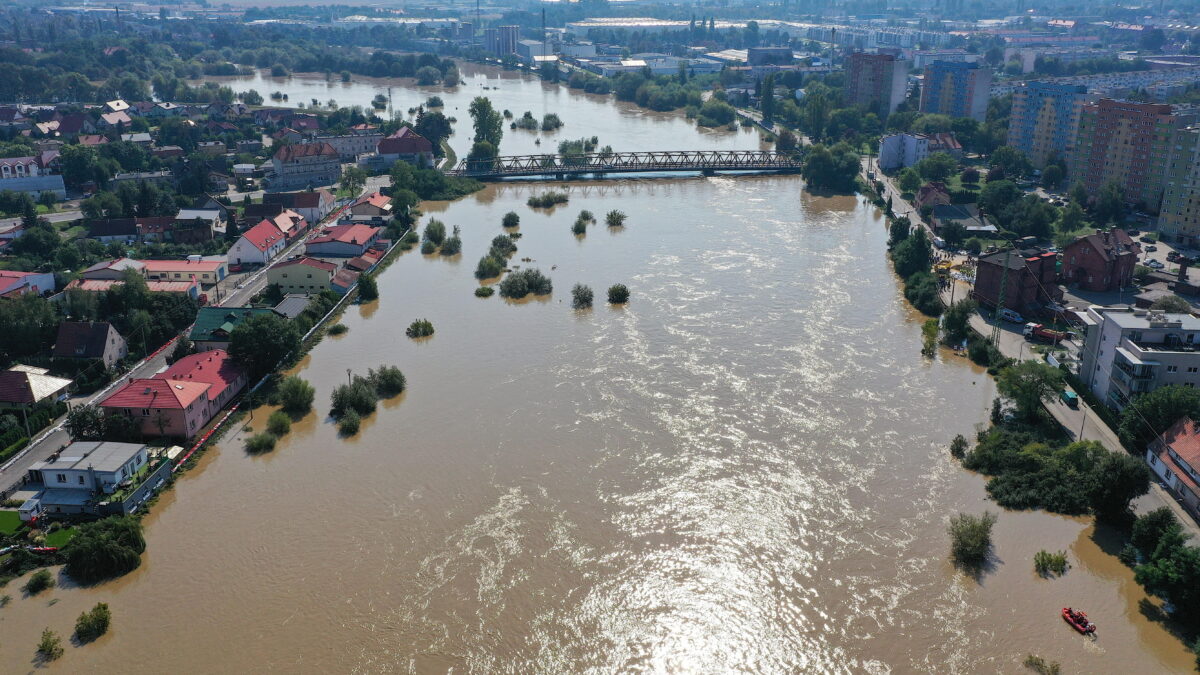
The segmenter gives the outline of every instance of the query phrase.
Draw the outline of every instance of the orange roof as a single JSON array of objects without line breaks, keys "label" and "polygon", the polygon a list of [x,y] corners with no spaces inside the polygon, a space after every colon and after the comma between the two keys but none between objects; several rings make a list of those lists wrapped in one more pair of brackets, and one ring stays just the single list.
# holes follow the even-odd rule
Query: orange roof
[{"label": "orange roof", "polygon": [[1168,446],[1180,459],[1188,464],[1195,471],[1200,471],[1200,426],[1188,417],[1183,417],[1162,434],[1165,445],[1160,446],[1158,453],[1159,459],[1171,467],[1178,478],[1194,492],[1198,492],[1200,488],[1184,468],[1179,466],[1165,450]]},{"label": "orange roof", "polygon": [[241,236],[261,251],[266,251],[283,238],[285,234],[270,220],[264,219],[252,228],[243,233]]},{"label": "orange roof", "polygon": [[307,257],[299,257],[274,265],[275,269],[289,266],[300,265],[308,266],[328,272],[332,273],[336,270],[337,266],[332,263],[327,262],[313,258]]},{"label": "orange roof", "polygon": [[181,260],[142,260],[135,262],[140,262],[146,271],[154,272],[173,271],[217,271],[225,262],[218,260],[203,260],[199,261]]},{"label": "orange roof", "polygon": [[[150,292],[170,293],[188,293],[199,283],[193,279],[185,281],[146,281],[147,287]],[[77,289],[92,292],[102,292],[124,283],[120,280],[79,279],[73,281],[67,285],[66,289]]]},{"label": "orange roof", "polygon": [[134,379],[103,400],[99,406],[109,408],[153,408],[164,409],[168,408],[183,409],[195,402],[212,386],[207,383],[191,381],[169,381],[162,379]]},{"label": "orange roof", "polygon": [[378,234],[381,228],[358,224],[340,225],[324,230],[321,235],[309,241],[309,244],[336,242],[355,244],[365,244]]},{"label": "orange roof", "polygon": [[379,192],[375,192],[360,198],[354,205],[369,204],[378,208],[383,209],[387,208],[391,202],[391,198],[382,194]]}]

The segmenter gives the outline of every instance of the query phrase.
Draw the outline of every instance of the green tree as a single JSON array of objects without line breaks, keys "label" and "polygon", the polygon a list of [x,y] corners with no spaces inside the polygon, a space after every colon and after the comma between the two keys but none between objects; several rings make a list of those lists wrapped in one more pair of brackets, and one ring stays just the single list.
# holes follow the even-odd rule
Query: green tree
[{"label": "green tree", "polygon": [[1149,492],[1150,473],[1143,459],[1123,453],[1106,452],[1093,474],[1094,478],[1089,491],[1089,495],[1092,511],[1100,518],[1115,521],[1126,516],[1131,501]]},{"label": "green tree", "polygon": [[898,176],[898,184],[902,192],[907,193],[915,193],[921,186],[923,182],[921,176],[915,168],[911,167],[907,167],[900,172]]},{"label": "green tree", "polygon": [[284,411],[296,415],[305,414],[311,409],[315,396],[315,390],[313,386],[298,376],[292,375],[283,379],[279,386],[278,394],[281,406]]},{"label": "green tree", "polygon": [[340,182],[340,187],[352,197],[356,197],[366,183],[368,175],[365,169],[358,167],[351,167],[343,170]]},{"label": "green tree", "polygon": [[273,371],[283,359],[300,348],[302,335],[294,323],[274,313],[256,314],[235,327],[230,336],[230,345],[228,351],[231,357],[248,371],[253,382]]},{"label": "green tree", "polygon": [[475,97],[469,107],[469,113],[473,119],[475,134],[473,139],[476,143],[483,142],[489,143],[494,148],[498,148],[503,136],[503,119],[500,113],[496,111],[487,97]]},{"label": "green tree", "polygon": [[1006,177],[1019,177],[1029,173],[1032,167],[1026,155],[1019,150],[1011,146],[1006,145],[998,148],[993,152],[990,158],[989,166],[1002,169]]},{"label": "green tree", "polygon": [[769,123],[773,121],[775,112],[775,76],[772,74],[767,74],[762,81],[762,90],[760,108],[764,122]]},{"label": "green tree", "polygon": [[1169,508],[1164,506],[1153,510],[1139,517],[1134,521],[1131,532],[1131,542],[1143,555],[1147,559],[1152,557],[1161,542],[1170,534],[1182,534],[1182,526]]},{"label": "green tree", "polygon": [[951,551],[952,559],[959,565],[973,568],[981,566],[986,560],[991,547],[991,531],[998,518],[993,513],[986,511],[980,516],[960,513],[951,517],[948,529],[952,542]]},{"label": "green tree", "polygon": [[983,187],[978,198],[978,206],[988,214],[999,214],[1022,197],[1022,192],[1014,183],[1008,180],[999,180],[995,181],[988,181]]},{"label": "green tree", "polygon": [[855,188],[855,183],[860,167],[859,155],[852,147],[845,143],[839,143],[831,147],[818,144],[809,147],[801,171],[803,177],[810,187],[823,188],[839,191],[852,192]]},{"label": "green tree", "polygon": [[584,309],[592,307],[593,303],[593,292],[591,288],[582,284],[576,284],[572,290],[572,306],[576,309]]},{"label": "green tree", "polygon": [[1200,390],[1179,385],[1168,385],[1134,397],[1129,406],[1121,410],[1118,427],[1118,433],[1124,446],[1139,455],[1145,452],[1147,445],[1177,421],[1185,416],[1200,420]]},{"label": "green tree", "polygon": [[1062,167],[1056,164],[1050,164],[1044,169],[1042,175],[1042,184],[1045,188],[1053,190],[1060,186],[1065,176],[1065,173]]},{"label": "green tree", "polygon": [[964,299],[954,303],[947,308],[943,316],[942,323],[943,339],[947,344],[956,345],[961,343],[970,336],[970,319],[974,314],[977,308],[977,304],[974,300]]},{"label": "green tree", "polygon": [[371,302],[379,299],[379,292],[377,283],[374,277],[368,274],[363,274],[359,277],[358,284],[358,298],[359,302]]},{"label": "green tree", "polygon": [[53,661],[63,656],[64,650],[61,644],[61,639],[57,633],[46,627],[43,632],[37,648],[37,652],[40,657],[46,661]]},{"label": "green tree", "polygon": [[922,159],[916,166],[917,172],[925,179],[931,181],[944,181],[955,172],[958,166],[957,160],[947,153],[939,152]]},{"label": "green tree", "polygon": [[1170,313],[1176,313],[1189,314],[1193,312],[1193,307],[1187,300],[1180,296],[1176,295],[1170,295],[1159,298],[1152,303],[1150,309],[1155,310],[1159,310]]},{"label": "green tree", "polygon": [[907,238],[910,234],[912,230],[912,226],[911,222],[907,216],[901,216],[892,220],[889,229],[889,239],[888,243],[889,247],[893,248]]},{"label": "green tree", "polygon": [[928,272],[932,261],[932,249],[924,228],[918,227],[908,236],[895,246],[892,252],[893,265],[898,275],[906,279],[919,272]]},{"label": "green tree", "polygon": [[97,603],[92,609],[84,612],[77,619],[74,636],[81,643],[87,643],[95,640],[107,632],[111,622],[111,611],[106,603]]},{"label": "green tree", "polygon": [[1027,420],[1031,420],[1036,417],[1042,401],[1055,396],[1062,390],[1064,379],[1061,371],[1041,362],[1029,360],[1020,362],[1001,371],[997,380],[997,390],[1005,397],[1013,401],[1016,406],[1018,415]]},{"label": "green tree", "polygon": [[1061,210],[1058,226],[1059,230],[1064,233],[1074,233],[1083,227],[1086,223],[1084,211],[1078,203],[1072,200],[1066,207]]},{"label": "green tree", "polygon": [[1123,219],[1125,211],[1125,197],[1123,188],[1114,181],[1108,181],[1101,189],[1092,206],[1092,212],[1096,222],[1102,224],[1119,222]]},{"label": "green tree", "polygon": [[114,517],[80,525],[74,537],[63,547],[62,552],[66,560],[65,572],[74,579],[86,584],[122,575],[140,566],[140,555],[146,550],[140,521],[130,516]]},{"label": "green tree", "polygon": [[453,131],[452,126],[448,119],[441,111],[423,112],[413,129],[431,142],[435,153],[439,156],[443,155],[442,143]]}]

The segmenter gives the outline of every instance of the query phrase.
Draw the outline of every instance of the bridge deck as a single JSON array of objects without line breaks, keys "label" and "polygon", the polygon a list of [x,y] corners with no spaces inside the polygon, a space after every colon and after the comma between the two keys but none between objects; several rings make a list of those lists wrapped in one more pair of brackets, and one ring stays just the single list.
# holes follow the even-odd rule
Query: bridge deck
[{"label": "bridge deck", "polygon": [[658,151],[650,152],[592,153],[565,156],[554,154],[510,156],[501,156],[489,161],[472,161],[464,159],[450,174],[481,179],[546,175],[566,175],[645,172],[710,171],[775,171],[788,172],[799,171],[802,163],[794,157],[770,151]]}]

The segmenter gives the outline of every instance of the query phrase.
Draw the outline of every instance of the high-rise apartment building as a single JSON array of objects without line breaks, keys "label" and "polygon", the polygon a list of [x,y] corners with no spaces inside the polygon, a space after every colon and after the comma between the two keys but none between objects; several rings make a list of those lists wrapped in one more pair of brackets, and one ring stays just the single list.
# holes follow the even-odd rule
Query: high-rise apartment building
[{"label": "high-rise apartment building", "polygon": [[1163,196],[1158,222],[1160,235],[1165,239],[1189,247],[1200,245],[1200,127],[1189,126],[1175,131],[1165,177]]},{"label": "high-rise apartment building", "polygon": [[1071,182],[1080,181],[1093,199],[1107,183],[1113,182],[1122,188],[1126,200],[1157,213],[1160,207],[1175,133],[1196,118],[1194,112],[1178,109],[1168,104],[1152,104],[1102,99],[1082,106],[1075,147],[1071,154],[1068,175]]},{"label": "high-rise apartment building", "polygon": [[909,68],[909,62],[889,54],[872,54],[857,52],[849,55],[846,62],[845,101],[848,105],[860,105],[874,112],[882,118],[892,113],[905,98],[907,93],[907,75]]},{"label": "high-rise apartment building", "polygon": [[1094,100],[1084,85],[1059,84],[1035,81],[1015,91],[1013,95],[1008,138],[1008,144],[1020,150],[1028,157],[1035,168],[1042,169],[1049,160],[1055,156],[1067,161],[1074,147],[1082,106]]},{"label": "high-rise apartment building", "polygon": [[924,113],[943,114],[952,117],[968,117],[982,122],[986,116],[992,76],[991,71],[974,63],[935,61],[925,68],[920,101],[920,111]]}]

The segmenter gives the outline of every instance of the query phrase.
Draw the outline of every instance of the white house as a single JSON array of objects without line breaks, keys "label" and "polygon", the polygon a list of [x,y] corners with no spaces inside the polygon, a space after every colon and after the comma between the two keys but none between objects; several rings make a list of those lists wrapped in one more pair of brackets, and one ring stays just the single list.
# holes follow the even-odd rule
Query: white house
[{"label": "white house", "polygon": [[264,220],[243,233],[227,253],[227,259],[232,264],[249,264],[264,265],[281,253],[286,246],[287,242],[285,235],[270,220]]},{"label": "white house", "polygon": [[929,156],[929,138],[919,134],[898,133],[882,137],[879,143],[879,150],[878,165],[881,170],[889,170],[910,167]]}]

